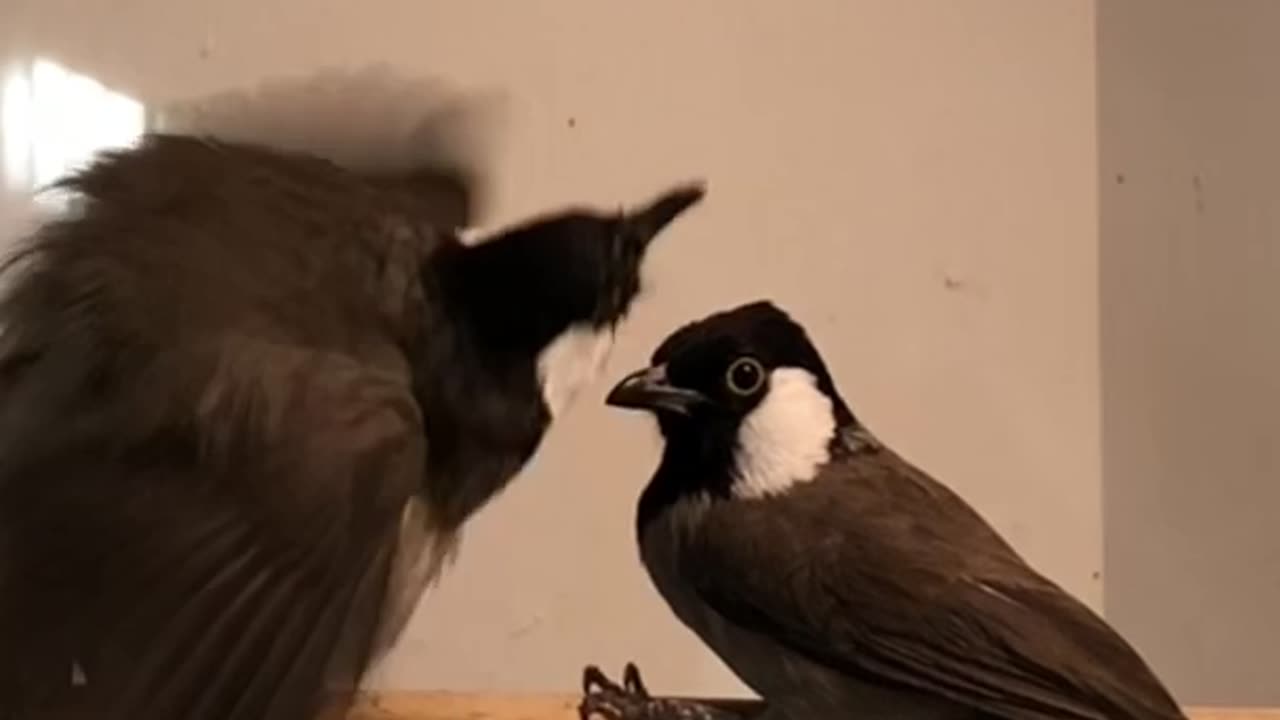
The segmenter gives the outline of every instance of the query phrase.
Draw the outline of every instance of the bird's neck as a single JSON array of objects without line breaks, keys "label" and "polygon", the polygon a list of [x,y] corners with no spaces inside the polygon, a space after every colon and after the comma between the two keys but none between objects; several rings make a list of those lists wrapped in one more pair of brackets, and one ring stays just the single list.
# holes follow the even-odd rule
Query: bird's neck
[{"label": "bird's neck", "polygon": [[573,402],[579,391],[594,381],[602,371],[613,346],[615,335],[613,325],[598,326],[592,323],[575,323],[562,331],[537,354],[537,379],[544,403],[552,417],[558,416]]},{"label": "bird's neck", "polygon": [[505,488],[536,450],[552,418],[539,392],[536,354],[505,349],[498,351],[484,345],[483,338],[449,312],[446,306],[429,304],[420,339],[410,351],[415,398],[422,409],[428,452],[424,490],[447,525],[459,525]]},{"label": "bird's neck", "polygon": [[735,426],[728,424],[696,424],[687,419],[669,417],[662,426],[666,441],[661,465],[641,498],[637,520],[640,531],[657,516],[679,503],[757,499],[787,492],[790,488],[816,479],[825,465],[840,456],[879,447],[873,436],[860,425],[838,395],[821,386],[813,375],[801,370],[774,370],[768,396]]}]

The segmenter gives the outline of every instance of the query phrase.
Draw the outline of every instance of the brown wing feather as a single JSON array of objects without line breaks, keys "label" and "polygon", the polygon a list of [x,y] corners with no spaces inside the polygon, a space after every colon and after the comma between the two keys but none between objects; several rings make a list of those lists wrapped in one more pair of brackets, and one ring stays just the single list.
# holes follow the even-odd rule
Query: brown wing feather
[{"label": "brown wing feather", "polygon": [[[79,706],[98,720],[114,706],[123,719],[304,718],[322,690],[351,691],[367,663],[370,640],[382,617],[391,557],[415,554],[396,531],[405,502],[421,485],[424,448],[420,417],[410,395],[402,345],[420,331],[416,273],[424,258],[454,238],[438,229],[471,212],[467,175],[427,163],[415,172],[373,179],[312,157],[184,137],[148,136],[137,148],[108,155],[63,184],[81,200],[75,213],[36,232],[4,266],[0,314],[0,564],[0,716],[43,719],[63,705]],[[82,668],[89,684],[73,685],[73,665]],[[421,202],[421,193],[438,191],[440,202]],[[433,541],[429,527],[414,542]]]},{"label": "brown wing feather", "polygon": [[761,501],[718,504],[689,548],[691,578],[705,602],[732,622],[762,630],[807,657],[865,680],[920,691],[954,700],[995,717],[1096,720],[1171,720],[1185,716],[1138,655],[1104,622],[1083,605],[1027,566],[966,503],[953,493],[887,451],[862,454],[845,464],[828,468],[819,479],[786,495]]},{"label": "brown wing feather", "polygon": [[3,488],[26,509],[28,518],[5,529],[23,548],[25,567],[54,565],[46,578],[8,568],[5,582],[21,596],[18,607],[45,607],[40,614],[0,616],[0,626],[30,622],[13,663],[37,660],[61,677],[34,679],[22,693],[34,718],[66,698],[72,660],[84,666],[89,684],[74,693],[101,717],[200,720],[311,719],[326,699],[340,707],[359,684],[381,623],[393,554],[419,550],[398,547],[400,514],[421,481],[425,447],[415,407],[406,388],[343,357],[277,347],[263,349],[241,346],[204,388],[200,415],[187,426],[175,421],[156,445],[129,458],[96,456],[71,447],[62,458],[46,458],[35,470],[55,479],[41,483],[33,478],[4,477]]}]

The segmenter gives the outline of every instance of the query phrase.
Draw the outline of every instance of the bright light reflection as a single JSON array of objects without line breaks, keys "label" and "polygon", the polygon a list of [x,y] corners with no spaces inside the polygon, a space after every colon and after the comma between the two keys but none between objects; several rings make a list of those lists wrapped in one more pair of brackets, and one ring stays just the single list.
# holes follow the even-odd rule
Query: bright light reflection
[{"label": "bright light reflection", "polygon": [[[130,145],[145,131],[146,107],[136,99],[109,89],[91,77],[71,71],[49,60],[38,59],[8,73],[0,93],[0,118],[5,180],[11,188],[23,190],[40,189],[81,166],[101,150]],[[62,204],[60,199],[43,194],[37,198],[44,204]]]}]

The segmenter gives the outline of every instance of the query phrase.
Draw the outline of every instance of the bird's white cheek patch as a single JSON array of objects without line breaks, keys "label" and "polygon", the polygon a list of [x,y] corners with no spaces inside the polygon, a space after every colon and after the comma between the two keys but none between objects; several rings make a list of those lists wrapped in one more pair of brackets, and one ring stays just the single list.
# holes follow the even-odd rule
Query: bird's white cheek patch
[{"label": "bird's white cheek patch", "polygon": [[815,377],[806,370],[795,368],[778,368],[771,373],[767,395],[743,420],[739,429],[735,460],[736,477],[732,490],[738,497],[755,498],[783,492],[795,484],[812,480],[820,467],[830,459],[829,445],[836,431],[832,402],[817,386]]},{"label": "bird's white cheek patch", "polygon": [[547,346],[540,355],[538,361],[538,371],[544,400],[554,418],[566,409],[580,390],[594,381],[603,369],[614,341],[614,333],[611,327],[597,328],[587,324],[573,325]]}]

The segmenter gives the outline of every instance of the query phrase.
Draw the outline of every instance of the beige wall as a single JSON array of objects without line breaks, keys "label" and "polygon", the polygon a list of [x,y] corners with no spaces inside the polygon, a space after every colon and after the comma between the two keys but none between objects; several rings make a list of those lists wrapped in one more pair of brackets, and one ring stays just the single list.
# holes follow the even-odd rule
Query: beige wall
[{"label": "beige wall", "polygon": [[[612,377],[639,363],[666,331],[698,314],[762,296],[773,296],[811,326],[855,407],[883,436],[969,497],[1040,567],[1097,606],[1101,597],[1100,442],[1098,424],[1094,3],[1083,0],[869,0],[603,3],[596,0],[548,2],[376,2],[227,0],[223,2],[10,0],[0,10],[0,44],[15,61],[42,55],[139,97],[156,100],[202,93],[328,65],[388,61],[406,70],[441,74],[460,84],[510,91],[513,115],[501,156],[495,211],[501,220],[566,201],[619,202],[639,199],[671,181],[701,174],[711,181],[710,201],[671,232],[654,259],[655,290],[639,307],[609,368]],[[670,616],[640,570],[632,541],[632,504],[656,461],[656,437],[644,420],[601,408],[602,384],[554,432],[525,478],[473,524],[459,565],[425,606],[379,681],[396,687],[574,688],[583,662],[641,661],[656,689],[703,693],[733,691],[737,683]]]},{"label": "beige wall", "polygon": [[1280,704],[1280,425],[1280,238],[1280,4],[1270,0],[1100,2],[1101,285],[1107,614],[1143,648],[1185,700],[1198,703]]}]

